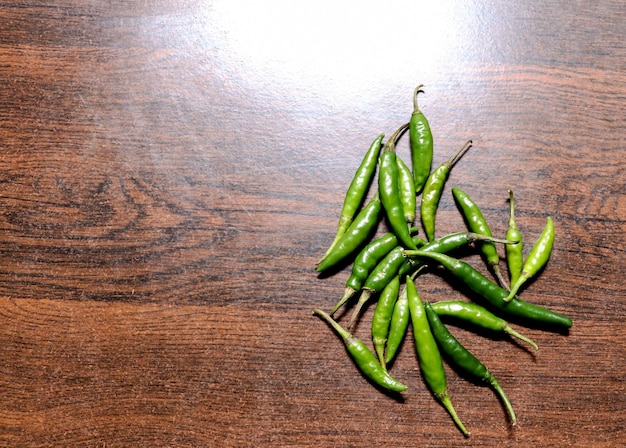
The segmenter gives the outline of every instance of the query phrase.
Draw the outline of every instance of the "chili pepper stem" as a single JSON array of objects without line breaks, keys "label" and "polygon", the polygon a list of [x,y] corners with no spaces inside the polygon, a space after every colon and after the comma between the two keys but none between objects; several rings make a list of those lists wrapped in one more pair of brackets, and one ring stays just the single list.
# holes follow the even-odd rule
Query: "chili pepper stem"
[{"label": "chili pepper stem", "polygon": [[[509,244],[515,244],[517,241],[512,240],[496,238],[471,232],[467,232],[466,243],[470,244],[477,241],[487,241],[496,243]],[[416,251],[408,249],[404,250],[404,255],[409,258],[412,257],[417,256],[422,252],[426,250],[422,247]],[[455,236],[460,234],[450,234],[449,237]],[[439,239],[442,240],[447,237],[443,237]]]},{"label": "chili pepper stem", "polygon": [[364,305],[371,297],[374,293],[374,291],[369,289],[364,288],[354,310],[347,327],[350,332],[356,323],[359,317],[361,310]]},{"label": "chili pepper stem", "polygon": [[507,324],[503,325],[502,327],[503,331],[514,337],[523,341],[527,343],[533,347],[535,351],[539,350],[538,346],[534,341],[527,337],[519,333],[515,330],[507,323]]},{"label": "chili pepper stem", "polygon": [[387,338],[383,338],[385,339],[378,339],[373,341],[374,348],[382,368],[387,371],[387,368],[385,356],[385,348],[387,340]]},{"label": "chili pepper stem", "polygon": [[339,335],[344,341],[344,342],[349,343],[353,337],[348,330],[345,329],[338,323],[329,315],[320,309],[313,309],[313,314],[319,316],[331,326]]},{"label": "chili pepper stem", "polygon": [[441,403],[448,412],[457,426],[465,437],[469,437],[471,433],[469,433],[460,419],[457,414],[454,408],[451,400],[448,394],[447,390],[442,393],[435,396]]},{"label": "chili pepper stem", "polygon": [[496,379],[492,374],[489,374],[487,380],[504,404],[511,421],[512,426],[516,425],[517,421],[515,413],[509,400],[504,391],[499,384]]},{"label": "chili pepper stem", "polygon": [[468,232],[468,243],[471,243],[475,241],[485,241],[497,243],[508,244],[516,244],[518,241],[507,239],[502,239],[490,236],[483,235],[472,232]]},{"label": "chili pepper stem", "polygon": [[403,384],[394,378],[384,369],[380,365],[376,357],[362,341],[354,336],[340,325],[336,321],[323,311],[319,309],[314,309],[313,314],[319,316],[329,324],[339,335],[343,340],[345,347],[362,374],[379,386],[394,392],[401,392],[407,389],[407,386]]},{"label": "chili pepper stem", "polygon": [[330,313],[331,318],[334,314],[335,314],[340,307],[356,294],[356,290],[350,287],[346,287],[344,291],[344,293],[342,297],[333,308]]},{"label": "chili pepper stem", "polygon": [[503,299],[506,303],[510,301],[514,298],[517,293],[519,289],[530,277],[530,275],[526,272],[522,272],[515,283],[511,285],[510,291],[508,296]]},{"label": "chili pepper stem", "polygon": [[452,156],[448,161],[444,162],[444,163],[448,168],[452,168],[461,158],[464,154],[472,145],[472,140],[467,140]]},{"label": "chili pepper stem", "polygon": [[402,135],[407,131],[409,127],[409,123],[405,123],[400,127],[392,134],[387,142],[383,148],[383,152],[395,152],[395,146]]},{"label": "chili pepper stem", "polygon": [[423,84],[419,84],[414,90],[413,101],[414,109],[413,113],[416,114],[422,113],[421,112],[418,106],[418,100],[417,102],[418,93],[423,90],[421,89],[425,86]]},{"label": "chili pepper stem", "polygon": [[495,264],[490,264],[491,267],[494,274],[495,275],[497,280],[501,287],[505,289],[510,291],[510,287],[509,287],[508,283],[502,274],[500,270],[499,265],[494,263]]}]

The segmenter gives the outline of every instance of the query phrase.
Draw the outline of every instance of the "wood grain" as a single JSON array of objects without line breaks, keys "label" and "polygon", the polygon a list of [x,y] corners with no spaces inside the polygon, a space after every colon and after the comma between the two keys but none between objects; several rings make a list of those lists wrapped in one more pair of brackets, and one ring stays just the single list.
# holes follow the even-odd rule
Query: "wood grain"
[{"label": "wood grain", "polygon": [[[626,332],[625,197],[626,12],[619,1],[518,4],[497,0],[473,4],[455,1],[427,7],[431,20],[410,27],[417,5],[377,9],[368,5],[346,17],[343,3],[328,4],[327,28],[315,22],[319,9],[269,3],[262,9],[239,2],[10,2],[0,5],[0,445],[14,447],[105,446],[299,447],[416,446],[449,447],[626,446]],[[515,189],[518,223],[530,247],[551,214],[558,233],[549,266],[523,292],[525,299],[569,315],[575,326],[566,334],[523,328],[541,347],[537,354],[512,341],[455,327],[451,330],[495,373],[515,407],[520,425],[509,429],[504,410],[489,388],[478,387],[447,367],[451,396],[472,437],[465,441],[421,381],[412,344],[405,342],[391,372],[409,387],[401,397],[382,393],[360,375],[331,330],[310,312],[315,307],[330,308],[340,296],[350,266],[324,278],[316,276],[313,265],[333,238],[344,192],[366,148],[379,132],[389,134],[410,116],[413,86],[426,83],[420,106],[431,122],[436,144],[435,163],[443,162],[468,137],[475,144],[451,173],[438,210],[438,236],[465,228],[449,191],[460,186],[478,202],[496,234],[505,234],[508,216],[507,189]],[[419,279],[420,293],[430,301],[465,297],[441,275],[428,274]],[[395,31],[373,35],[366,25],[394,17]],[[370,305],[355,332],[369,342]],[[408,158],[408,144],[402,139],[397,151]],[[415,51],[392,52],[414,41]],[[467,260],[483,269],[479,257],[469,254]],[[329,43],[320,30],[338,38]]]}]

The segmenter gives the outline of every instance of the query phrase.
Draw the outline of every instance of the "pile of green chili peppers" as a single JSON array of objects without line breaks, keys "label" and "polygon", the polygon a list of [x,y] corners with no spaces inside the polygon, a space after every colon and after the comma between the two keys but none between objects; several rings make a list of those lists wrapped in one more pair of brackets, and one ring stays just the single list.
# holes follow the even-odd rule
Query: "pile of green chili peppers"
[{"label": "pile of green chili peppers", "polygon": [[[450,320],[484,330],[507,333],[538,349],[535,343],[512,328],[506,319],[548,330],[565,331],[573,324],[568,317],[522,300],[516,293],[545,267],[552,251],[555,233],[552,219],[548,216],[545,227],[528,254],[524,258],[522,235],[516,224],[513,191],[509,190],[510,213],[505,239],[495,238],[478,205],[462,189],[452,188],[453,197],[468,229],[436,238],[435,227],[438,204],[452,168],[472,145],[468,140],[445,162],[432,170],[433,138],[428,120],[419,109],[417,98],[422,89],[421,84],[413,92],[413,111],[409,121],[398,128],[384,144],[384,134],[377,136],[367,151],[346,193],[336,236],[315,269],[320,273],[337,272],[351,262],[352,269],[342,296],[329,313],[317,308],[312,312],[327,322],[342,339],[349,354],[360,372],[378,387],[398,394],[407,388],[388,371],[411,324],[419,364],[425,383],[450,415],[461,432],[467,437],[469,433],[455,411],[447,389],[443,359],[472,379],[492,387],[506,409],[511,426],[517,422],[513,408],[502,388],[487,367],[462,345],[448,329],[444,321]],[[442,266],[456,282],[454,287],[467,291],[471,301],[442,301],[431,303],[421,298],[416,286],[416,279],[425,272],[437,272],[436,266]],[[371,324],[372,350],[353,334],[364,305],[373,299],[377,300]],[[490,279],[468,263],[452,256],[461,248],[474,244],[496,281]],[[405,132],[409,131],[411,168],[396,154],[396,145]],[[354,302],[354,306],[346,328],[334,316],[341,307]],[[505,279],[500,269],[500,257],[496,244],[503,244],[509,280]],[[421,196],[419,215],[425,238],[418,236],[419,230],[415,223],[418,212],[417,198]],[[390,232],[375,238],[380,222],[385,222]],[[369,201],[365,202],[377,176],[377,189]]]}]

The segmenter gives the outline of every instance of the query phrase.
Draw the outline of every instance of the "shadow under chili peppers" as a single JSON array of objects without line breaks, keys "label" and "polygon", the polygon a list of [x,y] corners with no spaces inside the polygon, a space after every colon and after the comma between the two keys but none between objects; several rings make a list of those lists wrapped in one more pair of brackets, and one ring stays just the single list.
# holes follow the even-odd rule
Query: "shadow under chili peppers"
[{"label": "shadow under chili peppers", "polygon": [[[502,318],[509,322],[528,328],[540,330],[559,334],[565,336],[569,335],[569,329],[559,325],[533,321],[532,319],[514,315],[504,312],[491,304],[490,302],[479,294],[473,291],[467,286],[461,283],[450,273],[443,268],[438,266],[431,266],[428,271],[434,273],[442,278],[455,290],[461,293],[470,300],[485,307],[497,316]],[[545,305],[533,303],[532,304],[550,309]]]},{"label": "shadow under chili peppers", "polygon": [[533,283],[538,280],[541,275],[545,269],[546,269],[547,265],[544,265],[536,274],[529,278],[521,285],[516,294],[517,296],[521,298],[521,294],[527,289],[532,286]]},{"label": "shadow under chili peppers", "polygon": [[397,402],[401,404],[405,402],[405,398],[402,394],[402,392],[397,392],[386,389],[384,387],[380,386],[368,378],[363,375],[361,376],[366,379],[369,384],[373,387],[379,392],[387,396]]},{"label": "shadow under chili peppers", "polygon": [[533,361],[536,361],[537,352],[527,343],[514,337],[508,333],[498,332],[477,326],[467,322],[461,319],[450,316],[440,316],[441,320],[448,326],[453,326],[457,328],[465,330],[479,336],[490,340],[495,343],[506,343],[511,344],[531,355]]},{"label": "shadow under chili peppers", "polygon": [[[492,389],[488,383],[480,380],[476,378],[472,377],[453,363],[449,361],[449,356],[442,352],[442,357],[446,362],[447,365],[461,378],[476,386],[482,387],[486,389]],[[506,407],[496,394],[494,394],[499,403],[505,417],[506,419],[508,415]],[[514,433],[514,426],[509,418],[508,421],[509,436],[512,436]]]},{"label": "shadow under chili peppers", "polygon": [[[318,279],[325,279],[333,276],[344,270],[346,268],[352,263],[354,257],[347,257],[347,258],[339,262],[335,265],[317,274]],[[358,253],[364,246],[363,247],[359,247],[355,253]]]}]

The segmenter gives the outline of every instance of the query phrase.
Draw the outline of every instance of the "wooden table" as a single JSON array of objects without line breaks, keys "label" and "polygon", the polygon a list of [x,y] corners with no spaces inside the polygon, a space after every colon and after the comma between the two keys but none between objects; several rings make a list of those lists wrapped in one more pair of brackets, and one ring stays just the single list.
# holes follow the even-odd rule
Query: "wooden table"
[{"label": "wooden table", "polygon": [[[626,447],[626,357],[625,218],[626,10],[622,1],[574,2],[402,2],[385,6],[320,3],[165,0],[142,2],[4,2],[0,8],[0,353],[0,446],[15,447],[187,447],[377,447],[388,446],[475,447]],[[494,372],[514,405],[520,423],[510,429],[504,409],[489,389],[469,382],[446,365],[450,395],[472,438],[464,439],[424,385],[410,338],[390,371],[409,387],[400,397],[382,393],[360,375],[331,328],[310,314],[314,307],[329,309],[340,297],[351,266],[320,279],[313,267],[332,239],[345,190],[368,145],[379,132],[388,135],[411,116],[413,87],[425,84],[419,99],[435,137],[435,164],[441,163],[468,137],[474,146],[452,170],[437,214],[437,235],[465,229],[449,191],[454,186],[464,189],[480,205],[495,234],[504,235],[508,218],[507,189],[515,189],[518,222],[529,250],[550,214],[558,232],[549,266],[522,293],[523,298],[570,316],[575,324],[566,334],[516,326],[540,345],[538,354],[509,339],[450,326],[457,337]],[[418,278],[419,293],[429,301],[466,297],[435,272]],[[368,343],[373,305],[369,306],[354,333]],[[485,272],[481,259],[471,250],[464,259]],[[408,158],[408,138],[402,138],[397,153]]]}]

